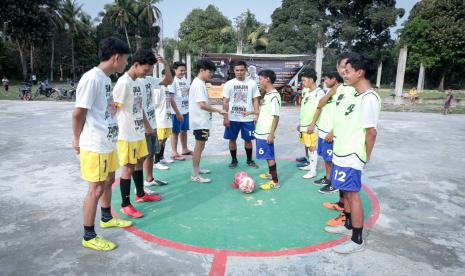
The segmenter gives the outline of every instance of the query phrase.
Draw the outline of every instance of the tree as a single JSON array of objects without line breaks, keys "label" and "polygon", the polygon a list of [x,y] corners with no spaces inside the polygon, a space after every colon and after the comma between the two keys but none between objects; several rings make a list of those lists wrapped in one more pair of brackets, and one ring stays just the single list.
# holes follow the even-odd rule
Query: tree
[{"label": "tree", "polygon": [[205,52],[232,52],[235,46],[235,39],[234,32],[231,31],[232,28],[231,21],[224,16],[215,6],[209,5],[205,10],[199,9],[194,9],[191,12],[181,24],[179,31],[180,45],[184,46],[188,46],[190,50],[196,53]]},{"label": "tree", "polygon": [[129,48],[131,49],[131,44],[129,39],[128,30],[128,26],[130,23],[134,24],[137,20],[137,7],[135,2],[131,0],[115,0],[115,3],[110,4],[106,4],[104,8],[106,13],[115,24],[117,26],[124,31]]},{"label": "tree", "polygon": [[234,18],[237,35],[238,45],[241,50],[245,47],[246,51],[250,50],[251,46],[248,38],[252,32],[256,31],[256,30],[260,25],[255,16],[248,8],[247,11],[243,13],[239,16]]},{"label": "tree", "polygon": [[260,24],[254,31],[250,33],[247,39],[251,44],[251,46],[253,53],[262,52],[266,52],[266,49],[269,44],[269,41],[267,31],[268,26],[265,24]]},{"label": "tree", "polygon": [[74,41],[75,37],[80,31],[80,22],[79,20],[82,14],[82,4],[78,5],[75,0],[64,0],[63,5],[60,12],[63,19],[66,25],[65,27],[69,33],[71,38],[71,54],[72,70],[72,74],[73,80],[76,80],[75,65],[75,54]]},{"label": "tree", "polygon": [[46,35],[51,28],[46,11],[49,7],[53,9],[58,6],[58,0],[24,0],[20,1],[10,0],[4,0],[1,2],[0,15],[0,21],[4,27],[4,33],[15,43],[18,50],[22,73],[23,80],[28,80],[28,72],[26,58],[27,58],[26,49],[32,49],[36,45],[42,45],[47,39],[47,35]]},{"label": "tree", "polygon": [[160,2],[160,0],[140,0],[138,10],[137,18],[142,21],[145,21],[147,28],[149,32],[149,36],[151,47],[153,47],[157,44],[159,40],[157,36],[156,38],[153,33],[153,28],[152,28],[155,22],[159,20],[161,17],[161,11],[154,5]]},{"label": "tree", "polygon": [[426,69],[436,70],[440,72],[440,79],[438,89],[443,91],[445,83],[445,76],[453,74],[457,67],[463,67],[465,63],[465,54],[463,50],[465,47],[465,14],[465,2],[461,0],[440,1],[436,0],[423,0],[415,5],[401,33],[401,41],[407,43],[409,48],[408,65],[408,70],[413,70],[419,67],[422,62]]}]

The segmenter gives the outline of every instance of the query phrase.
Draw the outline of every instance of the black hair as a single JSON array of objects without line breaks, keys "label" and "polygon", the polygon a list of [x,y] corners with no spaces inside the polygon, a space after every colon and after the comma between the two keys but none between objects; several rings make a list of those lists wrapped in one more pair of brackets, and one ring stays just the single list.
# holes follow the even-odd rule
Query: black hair
[{"label": "black hair", "polygon": [[140,65],[147,65],[145,64],[151,65],[155,64],[157,62],[156,58],[154,54],[151,50],[139,49],[133,54],[132,59],[132,64],[138,63]]},{"label": "black hair", "polygon": [[179,67],[183,67],[181,66],[187,67],[185,63],[178,61],[177,61],[173,63],[173,67],[175,70]]},{"label": "black hair", "polygon": [[216,70],[216,66],[211,60],[203,59],[199,59],[196,65],[197,73],[200,72],[201,69],[205,70],[209,70],[213,72],[217,71]]},{"label": "black hair", "polygon": [[257,74],[260,76],[269,78],[273,85],[276,80],[276,76],[275,72],[271,70],[266,69],[261,71]]},{"label": "black hair", "polygon": [[130,54],[130,50],[127,44],[123,41],[115,37],[107,37],[109,38],[102,39],[99,44],[99,48],[98,53],[99,59],[101,62],[109,60],[113,55],[118,54]]},{"label": "black hair", "polygon": [[337,82],[342,83],[343,81],[343,80],[340,76],[336,68],[332,68],[328,70],[327,70],[323,73],[323,77],[327,77],[331,79],[335,78]]},{"label": "black hair", "polygon": [[300,78],[301,77],[311,78],[315,83],[317,81],[317,77],[316,72],[314,69],[306,67],[306,68],[303,69],[300,74]]},{"label": "black hair", "polygon": [[351,64],[351,65],[356,71],[363,70],[365,75],[365,78],[368,79],[372,77],[376,72],[377,68],[377,63],[374,58],[368,55],[362,54],[358,55],[356,55],[348,59],[346,64]]},{"label": "black hair", "polygon": [[337,62],[338,66],[340,64],[342,60],[357,56],[358,54],[354,52],[345,52],[341,53],[338,57]]},{"label": "black hair", "polygon": [[233,68],[237,66],[244,66],[244,69],[245,67],[247,71],[247,63],[245,61],[239,60],[240,61],[235,61],[233,64]]},{"label": "black hair", "polygon": [[[174,70],[170,67],[169,68],[172,76],[176,75],[175,74]],[[162,70],[161,73],[163,76],[165,74],[165,70],[166,68]]]}]

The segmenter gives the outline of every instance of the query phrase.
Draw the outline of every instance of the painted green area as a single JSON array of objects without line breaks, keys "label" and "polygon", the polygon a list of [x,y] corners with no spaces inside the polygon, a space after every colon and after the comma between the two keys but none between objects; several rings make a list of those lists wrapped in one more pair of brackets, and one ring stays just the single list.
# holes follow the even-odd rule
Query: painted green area
[{"label": "painted green area", "polygon": [[[278,172],[282,188],[265,192],[257,187],[253,194],[245,194],[229,187],[235,172],[246,171],[259,183],[266,182],[257,176],[268,169],[265,162],[259,162],[260,169],[249,169],[243,161],[234,171],[228,168],[229,157],[207,157],[202,159],[201,167],[213,170],[209,176],[213,181],[210,185],[190,182],[191,161],[179,161],[171,165],[171,169],[167,171],[155,171],[157,178],[169,180],[170,184],[166,186],[153,188],[161,193],[163,200],[159,202],[134,203],[132,194],[131,196],[134,206],[146,214],[143,218],[133,220],[137,228],[161,238],[194,246],[232,250],[274,250],[305,247],[338,238],[340,236],[326,233],[323,229],[327,220],[336,216],[337,212],[323,208],[322,203],[326,201],[336,202],[339,194],[324,195],[318,192],[319,187],[314,185],[312,180],[305,180],[301,177],[305,172],[297,170],[295,161],[278,160]],[[121,200],[119,186],[113,190],[113,207],[118,213]],[[371,204],[363,192],[362,199],[365,210],[365,218],[371,214]],[[322,170],[317,177],[319,178],[324,174]]]}]

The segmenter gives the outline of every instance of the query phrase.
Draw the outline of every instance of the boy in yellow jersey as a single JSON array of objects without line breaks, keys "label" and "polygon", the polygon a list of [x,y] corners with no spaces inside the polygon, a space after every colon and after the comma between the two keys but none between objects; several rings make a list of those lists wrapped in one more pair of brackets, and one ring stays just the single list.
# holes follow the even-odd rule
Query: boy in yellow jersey
[{"label": "boy in yellow jersey", "polygon": [[117,246],[112,242],[102,238],[95,233],[94,224],[97,205],[100,200],[102,217],[100,223],[101,228],[116,227],[126,227],[131,226],[132,222],[114,218],[111,214],[111,187],[115,179],[115,172],[118,167],[118,155],[116,149],[116,142],[118,134],[118,127],[115,115],[116,110],[111,91],[111,80],[109,76],[116,72],[123,72],[130,52],[128,46],[122,41],[116,38],[111,37],[101,40],[99,47],[99,54],[100,64],[84,74],[78,84],[76,92],[76,102],[72,117],[73,139],[72,144],[76,153],[80,155],[81,170],[83,179],[89,183],[88,190],[84,200],[83,208],[84,226],[84,236],[82,240],[82,246],[99,251],[108,251],[113,249]]},{"label": "boy in yellow jersey", "polygon": [[325,231],[332,233],[351,235],[351,239],[344,243],[333,248],[336,253],[347,254],[362,251],[366,247],[363,238],[363,208],[359,192],[361,188],[361,176],[363,168],[370,159],[377,135],[377,126],[381,105],[379,96],[372,88],[369,78],[376,73],[377,64],[372,58],[364,55],[357,55],[347,59],[344,77],[345,82],[356,89],[356,93],[347,96],[341,107],[337,109],[334,115],[334,122],[333,131],[335,138],[333,156],[333,165],[331,173],[331,182],[334,187],[343,191],[344,197],[349,206],[345,206],[346,216],[346,224],[338,226],[326,226]]},{"label": "boy in yellow jersey", "polygon": [[280,188],[277,172],[277,168],[275,159],[274,140],[279,118],[281,107],[281,98],[279,92],[275,89],[273,85],[276,79],[276,74],[271,70],[263,70],[259,72],[260,87],[267,92],[266,93],[263,100],[263,104],[260,108],[259,114],[255,111],[242,112],[244,116],[255,115],[259,115],[258,118],[255,130],[256,146],[256,159],[266,160],[269,168],[269,172],[260,175],[260,178],[265,179],[272,179],[260,186],[261,189],[266,190]]},{"label": "boy in yellow jersey", "polygon": [[325,94],[323,90],[317,86],[316,82],[317,78],[315,70],[307,68],[300,73],[304,87],[309,90],[306,91],[302,98],[300,112],[300,123],[298,127],[299,135],[299,140],[305,147],[305,152],[309,160],[309,165],[298,168],[301,170],[305,170],[309,171],[302,177],[308,179],[315,177],[318,174],[316,173],[317,159],[318,159],[316,150],[318,137],[317,132],[312,124],[312,120],[317,109],[318,104],[320,100]]},{"label": "boy in yellow jersey", "polygon": [[[153,65],[157,61],[151,50],[139,50],[133,54],[133,63],[129,70],[122,76],[118,80],[113,90],[113,94],[114,100],[118,108],[116,113],[119,127],[118,142],[118,152],[122,169],[120,181],[120,187],[122,199],[121,212],[133,218],[139,218],[144,215],[132,205],[129,198],[130,193],[131,177],[133,178],[136,188],[135,202],[157,201],[162,198],[158,195],[150,195],[144,192],[143,165],[144,157],[148,155],[147,145],[145,135],[146,132],[145,127],[150,128],[150,124],[147,119],[143,110],[143,89],[145,89],[145,84],[140,78],[144,77],[153,70]],[[146,133],[152,133],[154,129],[148,129]]]}]

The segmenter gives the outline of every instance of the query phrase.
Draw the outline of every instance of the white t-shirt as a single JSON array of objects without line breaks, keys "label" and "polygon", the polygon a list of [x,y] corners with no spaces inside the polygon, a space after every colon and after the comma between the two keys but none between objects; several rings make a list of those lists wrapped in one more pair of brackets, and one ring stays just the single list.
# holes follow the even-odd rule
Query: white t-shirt
[{"label": "white t-shirt", "polygon": [[147,76],[144,78],[137,79],[145,83],[145,89],[143,89],[144,94],[143,92],[142,98],[143,102],[143,106],[146,117],[152,129],[156,129],[157,127],[155,112],[154,101],[154,89],[159,89],[160,85],[161,79],[152,77],[153,76]]},{"label": "white t-shirt", "polygon": [[230,121],[245,122],[250,122],[254,120],[254,116],[252,115],[245,117],[242,114],[243,112],[248,111],[253,111],[253,99],[260,96],[260,93],[258,89],[257,85],[254,80],[247,78],[243,81],[233,79],[225,83],[223,93],[223,97],[229,99],[229,104],[228,117]]},{"label": "white t-shirt", "polygon": [[76,92],[76,100],[75,107],[88,109],[84,126],[80,136],[79,146],[85,150],[100,153],[111,153],[115,148],[118,135],[118,126],[116,118],[116,108],[113,100],[113,96],[111,90],[111,80],[99,67],[95,67],[83,75],[78,84]]},{"label": "white t-shirt", "polygon": [[119,78],[113,90],[114,101],[120,105],[116,113],[118,122],[119,130],[118,140],[122,140],[130,142],[139,141],[145,139],[145,129],[143,121],[143,89],[145,89],[145,83],[138,79],[134,80],[126,73]]},{"label": "white t-shirt", "polygon": [[[179,111],[184,115],[188,113],[189,111],[189,89],[190,85],[188,80],[184,77],[180,78],[176,77],[174,77],[173,83],[172,83],[170,91],[174,91],[175,93],[174,97],[176,105]],[[172,114],[176,114],[174,110],[172,110]]]},{"label": "white t-shirt", "polygon": [[171,91],[171,86],[167,87],[162,85],[160,88],[154,90],[154,101],[157,124],[157,128],[172,128],[171,98],[173,97],[174,91]]},{"label": "white t-shirt", "polygon": [[[379,109],[379,99],[373,94],[368,94],[362,98],[361,108],[362,116],[362,124],[363,128],[377,128],[377,125],[379,117],[380,110]],[[333,154],[333,163],[339,166],[344,167],[348,167],[356,169],[362,171],[365,165],[356,155],[352,154],[351,155],[342,157],[338,157]]]},{"label": "white t-shirt", "polygon": [[208,103],[208,94],[206,86],[204,81],[200,80],[199,78],[195,78],[192,82],[189,91],[189,128],[193,130],[200,129],[211,129],[212,113],[201,109],[198,102],[204,102]]}]

